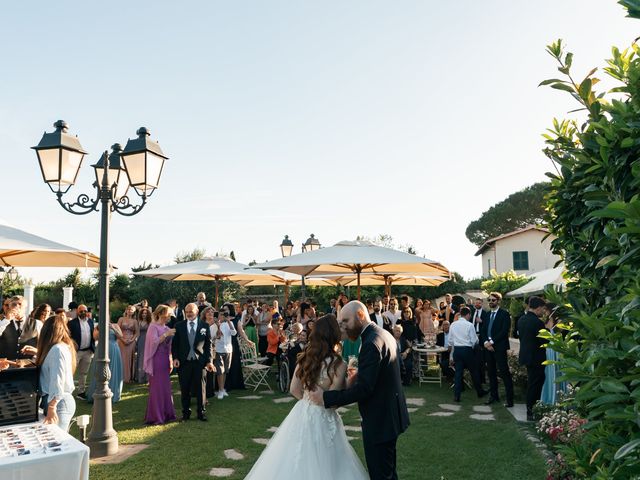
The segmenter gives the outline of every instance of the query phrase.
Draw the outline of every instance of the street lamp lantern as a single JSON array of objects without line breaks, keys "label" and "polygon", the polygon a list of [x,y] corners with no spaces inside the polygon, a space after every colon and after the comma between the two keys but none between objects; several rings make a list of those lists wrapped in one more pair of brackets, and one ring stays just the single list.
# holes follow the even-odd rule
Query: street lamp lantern
[{"label": "street lamp lantern", "polygon": [[[112,146],[112,152],[105,151],[97,163],[93,165],[96,177],[94,198],[81,193],[73,203],[64,201],[63,197],[75,182],[85,153],[77,138],[66,133],[68,128],[66,122],[60,120],[54,124],[56,131],[52,133],[45,133],[38,146],[33,147],[37,153],[44,180],[56,195],[58,203],[67,211],[76,215],[84,215],[97,210],[101,213],[99,286],[99,340],[94,359],[96,388],[93,397],[93,415],[91,429],[87,442],[90,447],[92,457],[101,457],[118,453],[118,434],[113,428],[111,393],[108,383],[109,374],[109,278],[110,274],[109,253],[109,232],[111,215],[114,211],[125,216],[134,216],[147,204],[147,199],[157,187],[166,157],[157,143],[149,139],[149,131],[145,128],[137,129],[138,139],[128,141],[124,150],[118,142]],[[141,200],[134,204],[127,195],[131,183]]]},{"label": "street lamp lantern", "polygon": [[126,196],[129,186],[129,181],[125,170],[121,164],[121,158],[122,146],[118,143],[111,146],[112,151],[109,155],[105,151],[101,156],[97,163],[92,166],[95,170],[96,184],[101,185],[103,181],[105,165],[108,165],[107,178],[108,186],[115,187],[114,198],[117,201]]},{"label": "street lamp lantern", "polygon": [[75,182],[84,157],[88,153],[82,147],[78,138],[67,133],[68,125],[65,121],[59,120],[54,123],[55,131],[51,133],[44,133],[38,145],[32,148],[36,150],[44,182],[56,193],[65,193]]},{"label": "street lamp lantern", "polygon": [[121,156],[131,186],[135,189],[137,193],[144,197],[150,196],[158,186],[164,163],[168,158],[162,151],[158,143],[150,139],[150,133],[148,129],[144,127],[140,127],[137,131],[138,138],[128,140],[124,150],[122,151]]},{"label": "street lamp lantern", "polygon": [[280,246],[282,255],[283,258],[291,256],[293,248],[293,244],[288,235],[285,235],[285,236]]},{"label": "street lamp lantern", "polygon": [[303,250],[304,252],[308,252],[320,249],[321,245],[318,239],[316,239],[314,234],[311,234],[310,236],[303,245]]}]

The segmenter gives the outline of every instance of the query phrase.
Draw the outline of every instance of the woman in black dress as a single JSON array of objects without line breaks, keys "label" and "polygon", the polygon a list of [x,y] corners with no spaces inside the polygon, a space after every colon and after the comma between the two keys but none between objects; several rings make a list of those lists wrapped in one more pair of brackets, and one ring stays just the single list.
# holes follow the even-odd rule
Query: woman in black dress
[{"label": "woman in black dress", "polygon": [[[245,333],[242,327],[241,314],[236,314],[231,320],[237,332],[237,335],[232,336],[232,343],[233,349],[230,368],[225,381],[225,388],[228,392],[234,389],[239,390],[244,390],[245,388],[241,362],[241,354],[238,340],[238,336],[242,337],[243,341],[250,342]],[[222,307],[227,307],[231,314],[235,313],[235,309],[233,304],[227,303]]]}]

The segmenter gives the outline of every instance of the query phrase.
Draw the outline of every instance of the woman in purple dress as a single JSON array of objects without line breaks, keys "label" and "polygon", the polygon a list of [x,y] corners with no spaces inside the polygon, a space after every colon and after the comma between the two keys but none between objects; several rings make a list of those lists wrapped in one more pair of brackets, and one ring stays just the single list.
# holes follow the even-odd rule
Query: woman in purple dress
[{"label": "woman in purple dress", "polygon": [[171,344],[172,338],[175,334],[175,329],[168,328],[166,324],[170,317],[171,309],[165,305],[159,305],[153,313],[153,320],[147,331],[144,354],[144,369],[148,376],[149,384],[149,395],[145,419],[145,423],[157,425],[166,423],[176,419],[170,378],[171,366]]}]

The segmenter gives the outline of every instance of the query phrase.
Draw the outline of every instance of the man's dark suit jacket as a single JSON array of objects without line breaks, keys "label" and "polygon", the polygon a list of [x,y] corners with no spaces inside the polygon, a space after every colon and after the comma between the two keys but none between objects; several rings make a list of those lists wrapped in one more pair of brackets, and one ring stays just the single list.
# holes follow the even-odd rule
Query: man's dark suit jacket
[{"label": "man's dark suit jacket", "polygon": [[[383,320],[383,328],[390,333],[393,334],[392,329],[391,321],[385,316],[380,312],[381,315]],[[375,313],[371,314],[370,315],[370,319],[373,323],[377,325],[377,321]]]},{"label": "man's dark suit jacket", "polygon": [[[493,347],[495,351],[506,351],[510,349],[509,338],[509,334],[511,327],[511,318],[509,313],[505,309],[499,308],[496,314],[493,325],[491,338],[493,341]],[[484,342],[489,341],[488,331],[490,322],[491,312],[486,312],[485,310],[480,332],[480,344],[484,345]]]},{"label": "man's dark suit jacket", "polygon": [[[72,340],[76,343],[77,348],[79,349],[81,344],[81,336],[80,319],[76,318],[68,321],[68,326]],[[92,319],[87,319],[90,331],[90,347],[89,347],[92,352],[95,352],[95,341],[93,337],[94,328],[94,324]]]},{"label": "man's dark suit jacket", "polygon": [[540,366],[546,359],[546,351],[543,346],[547,341],[537,337],[540,330],[545,328],[544,323],[533,312],[528,312],[520,318],[517,325],[520,339],[519,364],[527,366]]},{"label": "man's dark suit jacket", "polygon": [[358,359],[358,373],[354,384],[348,389],[337,391],[326,391],[323,395],[325,407],[341,406],[357,402],[362,419],[363,437],[368,437],[372,443],[377,444],[395,440],[409,426],[409,417],[402,385],[397,343],[393,336],[379,327],[374,323],[370,323],[361,334],[362,343]]},{"label": "man's dark suit jacket", "polygon": [[[211,353],[212,347],[209,326],[207,323],[196,320],[196,334],[194,342],[194,351],[197,359],[203,368],[211,361]],[[190,347],[188,339],[188,321],[184,320],[175,324],[176,332],[173,338],[172,345],[172,353],[173,359],[179,360],[181,364],[186,361],[190,351]]]}]

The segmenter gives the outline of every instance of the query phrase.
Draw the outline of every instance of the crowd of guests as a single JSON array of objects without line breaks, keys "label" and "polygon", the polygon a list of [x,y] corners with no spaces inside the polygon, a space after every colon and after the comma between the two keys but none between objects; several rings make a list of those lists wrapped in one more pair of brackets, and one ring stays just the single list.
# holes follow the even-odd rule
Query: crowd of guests
[{"label": "crowd of guests", "polygon": [[[314,300],[289,301],[282,308],[277,301],[261,304],[249,298],[243,303],[229,301],[216,310],[201,291],[183,310],[174,298],[152,309],[146,300],[126,307],[117,322],[109,322],[109,385],[114,403],[120,399],[123,383],[149,383],[149,393],[145,424],[162,424],[176,419],[170,375],[177,372],[181,393],[182,420],[191,418],[191,398],[196,397],[197,419],[206,421],[206,406],[211,398],[224,399],[231,389],[245,389],[240,346],[256,350],[256,356],[265,365],[288,363],[290,373],[294,371],[298,355],[304,350],[317,318],[324,313],[338,315],[349,300],[345,294],[331,300],[327,312],[320,312]],[[440,345],[439,363],[445,376],[454,383],[454,400],[459,402],[464,386],[464,371],[468,370],[478,397],[488,396],[487,405],[499,401],[498,376],[503,380],[507,407],[513,406],[513,384],[507,358],[511,321],[508,311],[500,307],[503,297],[493,291],[488,298],[488,310],[480,298],[468,306],[448,294],[436,309],[430,300],[387,296],[365,302],[372,322],[393,335],[397,342],[404,386],[410,386],[419,375],[418,345]],[[71,302],[67,311],[40,304],[27,316],[24,311],[24,298],[17,296],[4,299],[0,321],[0,369],[15,365],[15,360],[32,359],[40,368],[40,393],[46,420],[67,429],[75,410],[75,397],[91,402],[96,389],[94,356],[99,332],[89,307]],[[545,328],[552,330],[557,322],[557,308],[538,297],[530,297],[526,314],[516,324],[520,340],[520,362],[528,368],[527,412],[531,418],[533,405],[540,399],[548,403],[555,402],[555,366],[542,364],[553,351],[544,349],[537,332]],[[346,361],[358,355],[361,340],[351,341],[344,333],[340,352]],[[483,389],[488,377],[488,390]]]}]

